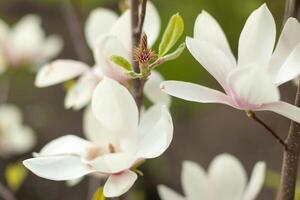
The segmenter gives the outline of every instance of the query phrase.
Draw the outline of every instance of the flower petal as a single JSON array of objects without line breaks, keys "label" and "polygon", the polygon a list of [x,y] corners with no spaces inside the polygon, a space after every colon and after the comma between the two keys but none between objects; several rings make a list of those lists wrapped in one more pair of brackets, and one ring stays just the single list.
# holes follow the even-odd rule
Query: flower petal
[{"label": "flower petal", "polygon": [[8,132],[9,136],[8,136],[10,141],[8,141],[9,143],[9,147],[8,147],[12,153],[21,154],[22,154],[28,151],[33,148],[36,143],[36,136],[34,132],[31,128],[27,126],[19,125],[15,124]]},{"label": "flower petal", "polygon": [[23,116],[21,111],[17,106],[10,104],[2,104],[0,107],[0,119],[2,124],[9,125],[13,126],[17,124],[21,124],[23,120]]},{"label": "flower petal", "polygon": [[81,62],[76,61],[72,60],[57,60],[53,62],[44,66],[40,69],[38,73],[35,81],[35,85],[38,87],[45,87],[57,84],[74,78],[88,71],[89,70],[89,66]]},{"label": "flower petal", "polygon": [[137,179],[138,178],[137,174],[129,170],[126,170],[120,174],[112,175],[109,177],[104,186],[104,196],[108,198],[116,197],[120,196],[128,191],[133,185]]},{"label": "flower petal", "polygon": [[272,103],[262,105],[261,107],[256,109],[258,111],[271,111],[277,113],[290,119],[298,123],[300,123],[300,108],[297,107],[293,105],[287,103],[285,102],[280,101]]},{"label": "flower petal", "polygon": [[117,21],[118,17],[116,13],[108,9],[100,8],[95,8],[97,9],[92,10],[87,19],[85,26],[85,36],[87,41],[90,48],[93,49],[96,43],[98,37],[109,32],[114,23]]},{"label": "flower petal", "polygon": [[190,101],[202,103],[219,103],[226,104],[232,106],[231,101],[231,99],[223,93],[216,90],[212,89],[196,84],[186,82],[178,81],[164,81],[161,85],[161,89],[165,92],[175,97]]},{"label": "flower petal", "polygon": [[137,129],[139,117],[138,110],[136,103],[129,91],[123,86],[113,80],[108,78],[104,78],[97,86],[94,92],[92,103],[92,109],[97,119],[105,126],[111,130],[122,132],[124,134],[130,134],[134,133]]},{"label": "flower petal", "polygon": [[160,90],[160,85],[164,80],[164,79],[161,74],[160,74],[156,71],[152,71],[150,76],[147,82],[145,83],[144,92],[147,97],[152,103],[157,104],[165,105],[169,107],[170,107],[171,101],[171,100],[170,96]]},{"label": "flower petal", "polygon": [[200,40],[201,41],[205,41],[209,43],[222,51],[227,57],[231,62],[234,67],[236,64],[236,60],[230,48],[229,44],[225,35],[221,27],[217,21],[208,13],[206,11],[202,11],[198,16],[195,23],[194,28],[194,39]]},{"label": "flower petal", "polygon": [[252,109],[252,107],[260,106],[265,103],[275,102],[279,100],[280,97],[278,88],[273,84],[265,68],[258,66],[253,67],[252,65],[247,67],[242,67],[238,68],[231,73],[228,78],[228,84],[231,89],[233,97],[236,100],[236,104],[242,109]]},{"label": "flower petal", "polygon": [[199,165],[198,164],[191,161],[184,161],[183,163],[183,167],[182,171],[181,180],[183,186],[184,192],[188,200],[197,200],[202,199],[217,200],[218,198],[216,197],[217,193],[214,189],[211,181],[206,174],[203,168]]},{"label": "flower petal", "polygon": [[217,48],[213,45],[205,41],[201,41],[190,38],[186,38],[187,47],[190,52],[197,61],[216,79],[225,90],[227,90],[226,79],[228,75],[235,67],[235,66],[229,59],[225,53],[221,50]]},{"label": "flower petal", "polygon": [[266,169],[266,164],[263,162],[258,162],[254,167],[251,177],[245,192],[243,197],[242,200],[251,200],[255,199],[262,188],[264,184]]},{"label": "flower petal", "polygon": [[5,40],[8,35],[10,30],[9,29],[8,25],[4,21],[0,19],[0,43],[1,45],[4,41],[5,43]]},{"label": "flower petal", "polygon": [[41,157],[28,159],[24,161],[23,162],[26,168],[27,168],[35,174],[43,178],[51,180],[60,181],[71,180],[79,178],[85,175],[93,172],[89,167],[81,162],[80,157],[74,156],[69,156],[71,155],[67,156],[57,156]]},{"label": "flower petal", "polygon": [[158,191],[159,197],[163,200],[186,200],[186,198],[185,198],[173,190],[163,185],[159,185],[158,187]]},{"label": "flower petal", "polygon": [[61,37],[54,35],[50,36],[45,40],[45,41],[44,45],[42,58],[41,62],[43,62],[53,58],[57,56],[61,51],[63,47],[63,41]]},{"label": "flower petal", "polygon": [[243,66],[251,64],[256,63],[264,65],[269,63],[273,50],[275,42],[276,32],[276,27],[275,22],[272,15],[269,10],[266,4],[264,4],[252,13],[247,20],[242,32],[239,40],[238,59],[238,66]]},{"label": "flower petal", "polygon": [[165,106],[158,105],[154,105],[142,116],[139,129],[138,146],[137,158],[154,158],[160,156],[169,146],[172,140],[173,136],[173,124],[171,116],[168,110]]},{"label": "flower petal", "polygon": [[228,154],[221,154],[214,159],[211,163],[208,170],[208,177],[212,180],[216,190],[220,197],[221,198],[217,200],[236,200],[241,199],[246,186],[246,182],[247,178],[245,170],[240,162],[234,157]]}]

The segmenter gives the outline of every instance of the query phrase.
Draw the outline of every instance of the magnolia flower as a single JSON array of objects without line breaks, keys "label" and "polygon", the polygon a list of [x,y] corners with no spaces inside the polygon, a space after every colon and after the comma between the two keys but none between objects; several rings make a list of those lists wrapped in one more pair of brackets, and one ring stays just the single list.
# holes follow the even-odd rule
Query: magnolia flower
[{"label": "magnolia flower", "polygon": [[225,36],[221,28],[214,18],[204,11],[198,17],[195,24],[194,34],[194,38],[187,38],[186,41],[188,49],[197,60],[220,84],[224,88],[225,93],[202,86],[190,83],[175,81],[166,81],[161,86],[164,91],[171,95],[190,101],[205,103],[217,103],[226,104],[235,108],[243,110],[264,111],[272,111],[298,122],[300,122],[300,109],[287,103],[280,101],[280,96],[278,86],[298,76],[300,72],[300,26],[297,20],[293,18],[289,18],[284,27],[275,50],[272,55],[275,39],[275,35],[276,29],[274,20],[265,3],[250,15],[245,25],[240,37],[239,44],[238,61],[235,60]]},{"label": "magnolia flower", "polygon": [[58,55],[62,48],[63,43],[61,39],[57,36],[53,35],[46,37],[41,25],[41,21],[40,17],[36,15],[31,14],[25,16],[15,25],[11,28],[3,21],[0,18],[0,56],[2,60],[0,67],[2,72],[7,66],[15,67],[19,67],[23,65],[38,65],[43,63],[53,58]]},{"label": "magnolia flower", "polygon": [[212,161],[206,174],[204,169],[196,163],[189,161],[184,161],[181,177],[185,197],[184,197],[165,186],[161,185],[158,187],[159,195],[162,200],[255,200],[263,185],[265,176],[266,167],[264,162],[259,162],[254,166],[250,180],[247,182],[247,176],[245,170],[239,160],[233,156],[228,154],[221,154]]},{"label": "magnolia flower", "polygon": [[[37,76],[35,83],[37,87],[45,87],[60,83],[79,77],[78,81],[75,84],[67,93],[65,100],[65,108],[72,108],[76,110],[80,109],[89,104],[94,90],[96,86],[103,78],[105,76],[109,77],[126,86],[129,79],[124,70],[111,61],[111,55],[118,55],[122,56],[128,60],[131,60],[131,48],[130,11],[128,10],[119,17],[112,11],[107,9],[99,8],[92,11],[87,20],[85,27],[85,34],[87,42],[94,53],[95,65],[92,67],[79,61],[69,60],[57,60],[42,67]],[[144,31],[148,34],[149,44],[153,45],[159,35],[160,27],[160,19],[157,10],[151,2],[148,2],[147,7],[147,12],[145,20]],[[156,88],[146,86],[147,90],[146,94],[149,95],[149,99],[156,100],[154,103],[161,102],[165,104],[169,104],[169,101],[165,94],[160,93],[159,87],[154,87]],[[162,81],[160,75],[159,80],[155,78],[153,80],[150,78],[151,85],[158,85],[161,83],[155,81]],[[152,94],[159,94],[158,98]],[[163,101],[167,99],[167,102]]]},{"label": "magnolia flower", "polygon": [[16,106],[12,105],[5,104],[0,106],[0,157],[6,157],[18,154],[22,154],[30,150],[34,145],[36,140],[33,130],[29,127],[22,124],[23,118],[21,111]]},{"label": "magnolia flower", "polygon": [[167,149],[171,142],[173,134],[173,127],[172,120],[167,108],[164,106],[156,105],[150,108],[141,118],[140,123],[138,109],[133,98],[127,89],[112,79],[104,78],[98,85],[95,90],[92,101],[92,110],[95,116],[89,115],[87,132],[89,140],[85,140],[73,135],[64,136],[53,141],[46,145],[36,157],[24,161],[24,165],[30,170],[37,175],[44,178],[58,181],[75,180],[85,175],[90,174],[97,176],[107,176],[108,178],[104,186],[104,195],[107,197],[117,197],[128,191],[137,179],[136,173],[130,169],[136,164],[142,160],[158,157]]}]

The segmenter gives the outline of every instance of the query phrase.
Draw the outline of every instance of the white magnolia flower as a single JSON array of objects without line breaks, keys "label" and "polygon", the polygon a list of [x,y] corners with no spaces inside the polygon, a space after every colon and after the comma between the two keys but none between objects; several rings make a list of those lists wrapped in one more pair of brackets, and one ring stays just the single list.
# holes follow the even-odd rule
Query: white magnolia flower
[{"label": "white magnolia flower", "polygon": [[30,150],[35,144],[36,140],[35,135],[33,131],[30,127],[23,125],[23,117],[21,111],[16,106],[12,105],[5,104],[0,106],[0,157],[6,157],[18,154],[23,154]]},{"label": "white magnolia flower", "polygon": [[158,187],[159,194],[162,200],[255,200],[261,189],[262,189],[265,177],[266,166],[264,162],[258,162],[254,167],[250,179],[247,184],[247,174],[240,161],[233,156],[228,154],[221,154],[212,161],[207,172],[199,165],[191,161],[184,161],[181,177],[181,181],[185,195],[184,197],[167,187],[162,185]]},{"label": "white magnolia flower", "polygon": [[238,61],[235,60],[228,43],[226,37],[221,28],[214,18],[204,11],[198,17],[195,24],[194,38],[186,38],[187,47],[191,53],[198,61],[221,85],[224,89],[225,93],[202,86],[190,83],[175,81],[170,81],[164,82],[161,86],[164,91],[171,95],[190,101],[205,103],[220,103],[228,105],[241,110],[268,111],[272,111],[298,122],[300,122],[300,109],[287,103],[280,101],[280,96],[278,86],[298,76],[300,72],[300,26],[298,21],[293,18],[288,19],[282,32],[276,48],[274,52],[273,51],[275,40],[276,29],[274,20],[266,5],[266,3],[252,13],[248,19],[240,36],[239,44]]},{"label": "white magnolia flower", "polygon": [[104,195],[107,197],[114,197],[119,196],[128,191],[137,179],[137,174],[130,169],[141,160],[158,157],[167,149],[171,142],[173,134],[173,126],[171,117],[166,107],[158,105],[151,107],[141,118],[139,123],[139,115],[137,106],[133,98],[127,89],[112,79],[105,78],[96,87],[92,102],[92,108],[94,115],[89,115],[90,119],[87,119],[85,130],[89,140],[85,140],[73,135],[64,136],[53,141],[48,144],[38,153],[36,158],[29,159],[24,161],[24,165],[34,173],[39,176],[47,179],[59,181],[75,180],[85,175],[90,174],[97,176],[109,176],[104,186]]},{"label": "white magnolia flower", "polygon": [[58,55],[62,48],[63,44],[62,40],[58,36],[52,35],[47,38],[43,29],[42,29],[40,16],[35,15],[31,14],[23,17],[17,24],[10,28],[4,21],[0,19],[0,56],[3,61],[6,65],[0,65],[0,69],[4,66],[17,67],[24,65],[35,65],[34,67],[47,61],[53,58]]},{"label": "white magnolia flower", "polygon": [[[129,78],[121,68],[115,64],[110,59],[112,55],[120,55],[129,60],[131,60],[131,36],[130,11],[128,10],[118,17],[117,14],[110,10],[102,8],[97,8],[91,12],[86,22],[85,31],[86,39],[90,47],[94,53],[95,65],[91,67],[81,62],[70,60],[58,60],[44,66],[39,72],[36,79],[36,87],[45,87],[64,82],[68,80],[80,77],[73,87],[69,90],[65,99],[65,107],[77,110],[82,108],[89,104],[94,90],[98,82],[102,80],[105,75],[125,85],[127,85]],[[152,3],[148,1],[147,8],[147,12],[144,27],[144,31],[147,33],[150,45],[154,44],[160,32],[160,20],[158,12]],[[155,99],[154,103],[159,101],[165,104],[169,104],[169,102],[164,102],[168,97],[164,94],[160,93],[159,88],[147,87],[147,94],[151,100]],[[150,77],[150,81],[155,83],[148,83],[158,85],[161,80],[156,78],[152,81]],[[158,94],[158,97],[154,96],[153,94]]]}]

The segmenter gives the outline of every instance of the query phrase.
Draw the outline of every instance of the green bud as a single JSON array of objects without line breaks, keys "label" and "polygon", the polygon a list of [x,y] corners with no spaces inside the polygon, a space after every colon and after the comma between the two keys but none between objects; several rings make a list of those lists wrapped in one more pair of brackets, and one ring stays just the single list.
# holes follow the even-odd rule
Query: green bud
[{"label": "green bud", "polygon": [[113,62],[127,71],[131,71],[132,70],[132,66],[124,57],[116,55],[114,55],[110,57],[111,61]]}]

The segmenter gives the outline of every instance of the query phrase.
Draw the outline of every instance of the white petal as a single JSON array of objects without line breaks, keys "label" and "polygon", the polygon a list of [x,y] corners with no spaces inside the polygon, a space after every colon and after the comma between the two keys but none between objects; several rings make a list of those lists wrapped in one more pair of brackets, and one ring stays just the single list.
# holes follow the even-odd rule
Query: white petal
[{"label": "white petal", "polygon": [[95,115],[98,120],[105,126],[112,130],[115,130],[121,132],[126,135],[135,132],[137,128],[138,122],[138,109],[136,105],[135,101],[130,93],[126,88],[115,81],[108,78],[104,78],[97,86],[94,92],[92,103],[92,108]]},{"label": "white petal", "polygon": [[221,50],[217,48],[213,45],[205,41],[201,41],[189,38],[186,39],[187,47],[195,59],[214,77],[220,84],[225,90],[227,90],[226,79],[228,75],[235,67],[235,65],[231,62],[226,54]]},{"label": "white petal", "polygon": [[85,27],[85,36],[90,48],[93,49],[96,43],[98,37],[109,32],[114,23],[116,22],[118,18],[117,14],[112,11],[108,9],[100,8],[96,8],[90,13],[86,22]]},{"label": "white petal", "polygon": [[163,200],[186,200],[186,198],[185,198],[176,192],[169,188],[163,185],[159,185],[158,187],[158,191],[159,197]]},{"label": "white petal", "polygon": [[83,155],[86,149],[93,145],[92,144],[92,143],[88,141],[74,135],[68,135],[57,138],[46,145],[45,145],[38,155],[39,156],[48,156],[68,154],[73,155]]},{"label": "white petal", "polygon": [[189,101],[204,103],[220,103],[230,105],[232,106],[231,101],[231,99],[223,93],[216,90],[212,89],[196,84],[186,82],[178,81],[164,81],[161,85],[162,90],[170,95]]},{"label": "white petal", "polygon": [[116,197],[120,196],[128,191],[133,185],[137,179],[137,174],[129,170],[122,172],[121,174],[111,175],[108,179],[104,186],[104,196],[108,198]]},{"label": "white petal", "polygon": [[38,73],[35,81],[35,85],[38,87],[45,87],[57,84],[74,78],[80,75],[89,70],[89,66],[81,62],[76,61],[72,60],[57,60],[53,62],[44,66],[40,69]]},{"label": "white petal", "polygon": [[10,142],[9,142],[10,147],[9,147],[13,153],[22,154],[32,149],[33,147],[36,143],[36,137],[34,132],[31,128],[26,126],[20,125],[15,124],[10,130],[7,134],[9,134]]},{"label": "white petal", "polygon": [[5,40],[7,36],[9,33],[9,29],[8,25],[4,21],[0,19],[0,43],[3,44],[1,43],[5,42]]},{"label": "white petal", "polygon": [[67,186],[71,187],[75,186],[80,183],[83,179],[85,177],[80,177],[80,178],[69,180],[66,181]]},{"label": "white petal", "polygon": [[67,95],[65,99],[65,108],[70,109],[68,108],[73,108],[74,110],[78,110],[84,107],[90,103],[92,98],[92,95],[96,86],[100,80],[100,77],[96,76],[95,74],[91,72],[92,73],[88,73],[83,76],[77,81],[75,85],[68,90]]},{"label": "white petal", "polygon": [[4,104],[0,106],[0,120],[1,124],[13,125],[17,124],[21,124],[23,120],[23,116],[21,111],[17,106],[10,104]]},{"label": "white petal", "polygon": [[138,148],[137,157],[142,158],[154,158],[160,156],[169,146],[172,140],[173,136],[173,124],[171,116],[168,110],[165,106],[155,105],[146,112],[142,117],[140,124],[139,131],[138,144]]},{"label": "white petal", "polygon": [[243,200],[255,200],[258,194],[262,188],[263,187],[266,173],[266,164],[263,162],[258,162],[254,167],[251,177],[245,192],[244,195]]},{"label": "white petal", "polygon": [[276,32],[276,27],[275,22],[272,15],[269,10],[265,3],[263,5],[252,13],[247,20],[240,37],[239,42],[238,65],[241,66],[248,65],[254,63],[262,64],[264,65],[269,63],[273,50],[275,42]]},{"label": "white petal", "polygon": [[219,194],[220,198],[219,200],[241,200],[242,196],[245,189],[247,176],[245,171],[241,163],[234,157],[228,154],[221,154],[214,159],[211,163],[209,167],[208,173],[209,178],[213,181],[214,185],[217,188],[215,192]]},{"label": "white petal", "polygon": [[231,89],[233,97],[236,101],[236,104],[242,109],[252,109],[252,107],[259,106],[265,103],[275,102],[279,100],[280,97],[278,88],[273,84],[268,73],[267,73],[266,69],[260,66],[250,66],[246,67],[242,67],[238,68],[229,75],[228,80],[228,84]]},{"label": "white petal", "polygon": [[61,37],[54,35],[50,36],[45,40],[43,51],[43,56],[42,54],[43,60],[40,62],[43,62],[53,58],[57,56],[61,51],[63,47],[63,41]]},{"label": "white petal", "polygon": [[217,48],[223,51],[223,52],[231,62],[233,64],[231,65],[236,65],[236,61],[234,55],[233,55],[226,37],[221,27],[218,23],[210,14],[205,11],[202,11],[198,16],[195,23],[194,28],[194,39],[200,40],[201,41],[205,41],[213,45]]},{"label": "white petal", "polygon": [[184,192],[188,200],[198,200],[200,199],[219,200],[216,196],[218,195],[216,190],[215,192],[211,181],[206,174],[203,168],[199,165],[198,164],[191,161],[184,161],[183,163],[183,167],[182,171],[181,180],[183,186]]},{"label": "white petal", "polygon": [[290,119],[298,123],[300,123],[300,108],[297,107],[293,105],[292,105],[285,102],[279,101],[277,102],[271,103],[262,105],[261,107],[256,109],[256,110],[265,111],[271,111],[277,113]]},{"label": "white petal", "polygon": [[147,82],[145,83],[144,92],[147,97],[152,103],[157,104],[165,105],[169,107],[170,107],[171,101],[171,100],[170,96],[160,90],[160,85],[164,79],[161,74],[160,74],[156,71],[152,71],[150,76]]},{"label": "white petal", "polygon": [[59,181],[71,180],[79,178],[94,171],[90,170],[88,166],[83,164],[80,159],[80,157],[74,156],[50,156],[48,157],[41,157],[24,160],[23,163],[25,166],[27,168],[35,174],[43,178],[52,180]]}]

